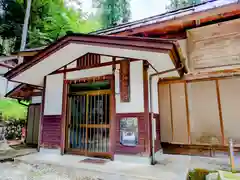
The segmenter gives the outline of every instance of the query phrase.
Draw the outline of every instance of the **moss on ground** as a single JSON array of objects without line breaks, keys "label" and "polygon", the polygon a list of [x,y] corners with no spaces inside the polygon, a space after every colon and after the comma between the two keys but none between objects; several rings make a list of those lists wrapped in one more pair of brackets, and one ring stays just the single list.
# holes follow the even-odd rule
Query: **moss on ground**
[{"label": "moss on ground", "polygon": [[191,171],[190,171],[188,175],[188,180],[205,180],[206,176],[210,173],[212,173],[215,171],[209,171],[205,169],[195,169]]}]

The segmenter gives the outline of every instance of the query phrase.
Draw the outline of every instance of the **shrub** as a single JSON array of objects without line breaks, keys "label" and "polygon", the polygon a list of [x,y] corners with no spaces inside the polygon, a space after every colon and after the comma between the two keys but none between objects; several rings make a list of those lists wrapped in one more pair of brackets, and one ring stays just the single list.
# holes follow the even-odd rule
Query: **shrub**
[{"label": "shrub", "polygon": [[25,126],[26,122],[25,120],[18,120],[10,119],[12,120],[8,120],[6,123],[5,137],[7,140],[20,139],[22,135],[22,128]]}]

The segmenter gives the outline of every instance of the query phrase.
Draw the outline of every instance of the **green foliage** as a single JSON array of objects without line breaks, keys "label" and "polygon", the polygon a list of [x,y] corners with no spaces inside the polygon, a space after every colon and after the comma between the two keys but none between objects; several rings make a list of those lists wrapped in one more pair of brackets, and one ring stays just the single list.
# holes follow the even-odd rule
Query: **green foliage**
[{"label": "green foliage", "polygon": [[179,9],[184,8],[189,6],[194,5],[201,3],[201,0],[170,0],[170,4],[167,6],[166,7],[167,10],[170,11]]},{"label": "green foliage", "polygon": [[105,28],[111,27],[119,24],[124,23],[129,21],[131,16],[130,5],[130,0],[94,0],[99,4],[100,10],[101,11],[100,14],[102,21],[104,29]]},{"label": "green foliage", "polygon": [[[221,180],[225,179],[223,180],[240,180],[239,174],[234,173],[232,172],[219,170],[215,171],[211,171],[204,169],[195,169],[191,171],[188,174],[188,176],[187,180],[205,180],[207,176],[208,175],[214,173],[215,175],[213,176],[215,180],[216,178],[220,180]],[[209,179],[214,179],[212,178],[211,178]]]},{"label": "green foliage", "polygon": [[[80,8],[76,9],[71,8],[66,6],[64,0],[32,0],[31,13],[30,15],[28,37],[27,44],[27,48],[37,47],[48,44],[54,41],[60,37],[65,35],[69,31],[80,33],[87,33],[101,28],[100,22],[98,18],[83,13]],[[0,17],[0,54],[8,54],[19,49],[21,40],[22,28],[24,20],[26,5],[26,0],[0,0],[0,5],[4,11]]]},{"label": "green foliage", "polygon": [[[87,15],[82,12],[81,9],[77,9],[77,10],[67,7],[64,0],[32,0],[31,11],[29,22],[28,37],[27,44],[27,48],[37,47],[49,44],[54,41],[60,37],[65,35],[69,31],[79,33],[86,33],[97,30],[101,27],[101,22],[98,17],[91,15]],[[2,10],[0,16],[0,55],[5,55],[9,54],[13,51],[19,50],[21,41],[22,29],[24,21],[26,6],[26,0],[0,0],[0,7]],[[18,119],[26,119],[27,108],[24,106],[19,104],[16,100],[6,99],[0,99],[0,112],[2,112],[4,120],[9,118]]]},{"label": "green foliage", "polygon": [[0,18],[0,42],[1,46],[0,51],[1,49],[0,54],[7,54],[12,51],[19,49],[21,39],[20,39],[22,31],[22,26],[24,19],[24,8],[23,4],[21,4],[14,0],[0,0],[0,4],[2,11]]},{"label": "green foliage", "polygon": [[18,101],[13,99],[7,98],[3,98],[5,99],[0,99],[0,111],[2,115],[3,120],[14,119],[18,120],[22,119],[26,120],[27,114],[27,107],[18,103]]},{"label": "green foliage", "polygon": [[66,6],[63,0],[33,0],[32,7],[32,12],[30,22],[29,35],[29,39],[28,46],[33,47],[49,44],[49,43],[54,41],[60,37],[65,35],[69,31],[79,33],[87,33],[91,31],[97,30],[100,26],[100,25],[92,20],[94,19],[88,20],[81,11],[79,8],[77,11],[67,7]]}]

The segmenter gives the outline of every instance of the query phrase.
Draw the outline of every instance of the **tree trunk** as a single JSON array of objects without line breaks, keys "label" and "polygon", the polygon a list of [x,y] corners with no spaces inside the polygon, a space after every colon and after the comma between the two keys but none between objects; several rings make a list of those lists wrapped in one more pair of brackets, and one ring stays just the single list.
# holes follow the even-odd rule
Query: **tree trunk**
[{"label": "tree trunk", "polygon": [[[30,14],[31,8],[31,0],[27,0],[27,6],[25,14],[24,25],[23,24],[22,35],[21,42],[20,51],[23,51],[25,48],[27,39],[28,27]],[[21,57],[19,60],[19,63],[22,63],[23,59]]]}]

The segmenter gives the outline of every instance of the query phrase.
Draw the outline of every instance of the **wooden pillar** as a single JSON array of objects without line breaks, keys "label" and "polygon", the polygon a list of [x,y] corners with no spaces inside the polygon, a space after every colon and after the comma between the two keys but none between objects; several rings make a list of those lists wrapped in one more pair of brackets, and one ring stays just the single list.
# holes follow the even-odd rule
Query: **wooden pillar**
[{"label": "wooden pillar", "polygon": [[152,134],[151,120],[149,112],[149,85],[148,74],[148,70],[149,66],[147,61],[143,61],[143,88],[144,92],[143,97],[144,95],[144,119],[146,126],[146,136],[145,140],[147,145],[146,154],[147,156],[151,156],[151,152],[152,142],[151,140]]},{"label": "wooden pillar", "polygon": [[222,145],[223,145],[227,144],[225,142],[224,127],[223,122],[222,112],[222,108],[220,96],[219,81],[220,80],[215,80],[216,84],[216,91],[217,95],[218,109],[219,115],[220,125],[221,131],[222,141]]},{"label": "wooden pillar", "polygon": [[173,118],[173,114],[172,99],[172,95],[171,84],[169,84],[169,91],[170,105],[170,113],[171,123],[172,137],[172,143],[174,140],[174,131]]},{"label": "wooden pillar", "polygon": [[[65,138],[66,130],[66,115],[67,111],[66,113],[67,105],[67,87],[66,76],[66,72],[64,72],[63,75],[63,84],[62,101],[62,109],[61,126],[61,145],[60,143],[61,151],[61,155],[63,155],[65,150],[65,140],[66,136]],[[63,68],[66,69],[66,66]]]},{"label": "wooden pillar", "polygon": [[188,144],[191,144],[191,139],[190,124],[190,120],[189,109],[188,94],[187,86],[187,82],[184,82],[184,86],[185,96],[186,112],[187,125],[188,135]]},{"label": "wooden pillar", "polygon": [[115,91],[115,75],[116,63],[116,59],[114,56],[112,59],[112,70],[111,87],[111,102],[110,109],[111,113],[110,126],[110,151],[112,156],[111,159],[114,160],[114,156],[116,149],[116,108]]},{"label": "wooden pillar", "polygon": [[44,116],[45,99],[46,85],[46,75],[44,78],[43,86],[42,95],[42,99],[40,113],[41,111],[40,115],[39,126],[38,141],[38,145],[37,150],[40,151],[40,149],[42,141],[42,131]]}]

